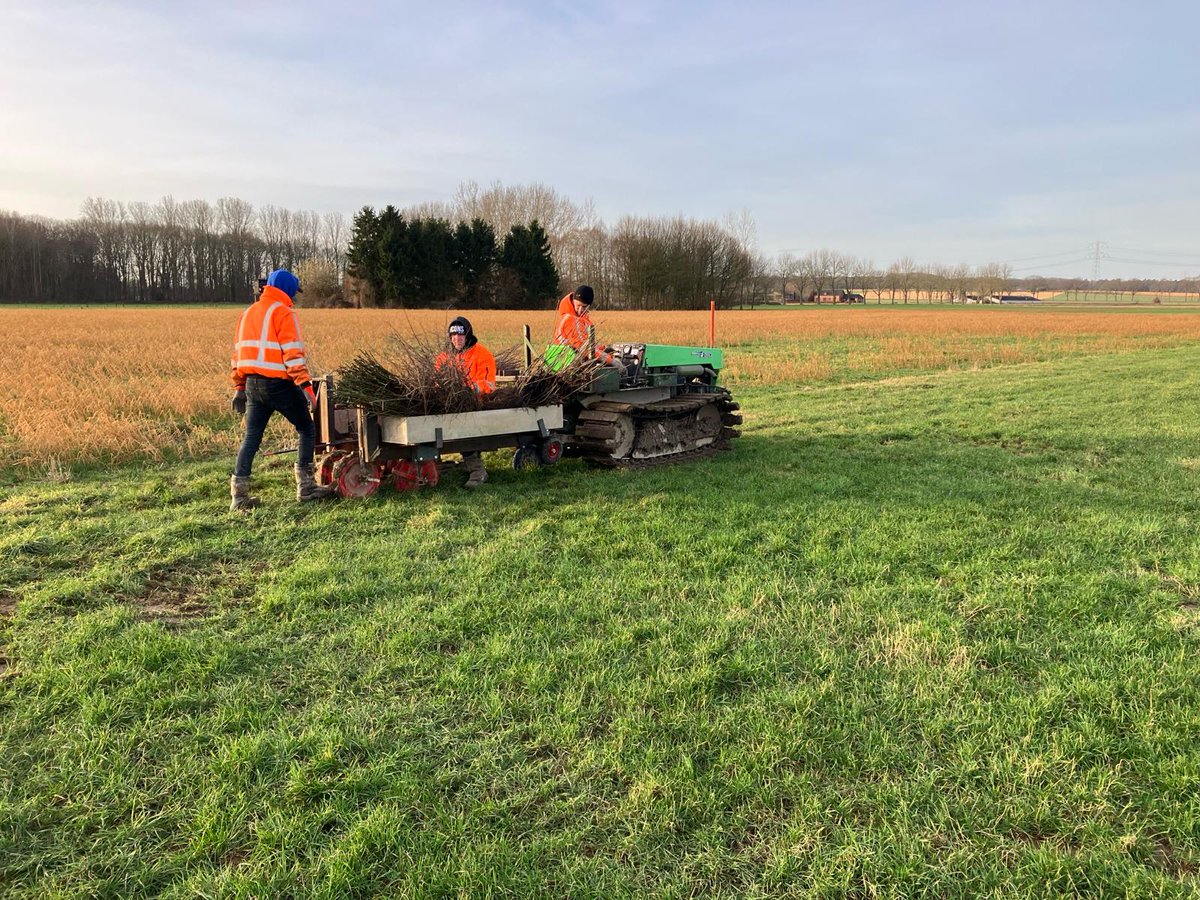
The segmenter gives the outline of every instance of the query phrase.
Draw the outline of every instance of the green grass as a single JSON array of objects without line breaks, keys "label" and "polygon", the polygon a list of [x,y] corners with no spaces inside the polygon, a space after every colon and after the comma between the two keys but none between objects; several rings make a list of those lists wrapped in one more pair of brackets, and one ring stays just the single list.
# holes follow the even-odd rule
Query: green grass
[{"label": "green grass", "polygon": [[[1066,290],[1049,298],[1048,302],[1075,304],[1110,304],[1154,307],[1159,306],[1188,306],[1194,308],[1200,304],[1200,295],[1192,294],[1181,295],[1171,294],[1157,294],[1150,290],[1138,294],[1122,293],[1106,293],[1101,290]],[[1160,302],[1154,302],[1156,295]]]},{"label": "green grass", "polygon": [[86,472],[67,482],[25,481],[0,489],[0,887],[5,896],[897,896],[1194,896],[1200,883],[1200,588],[1199,351],[1173,348],[855,384],[742,390],[748,425],[734,452],[691,466],[637,473],[591,471],[572,461],[542,472],[512,473],[491,457],[492,482],[474,495],[455,488],[297,508],[282,462],[258,469],[265,507],[244,520],[225,513],[228,459]]}]

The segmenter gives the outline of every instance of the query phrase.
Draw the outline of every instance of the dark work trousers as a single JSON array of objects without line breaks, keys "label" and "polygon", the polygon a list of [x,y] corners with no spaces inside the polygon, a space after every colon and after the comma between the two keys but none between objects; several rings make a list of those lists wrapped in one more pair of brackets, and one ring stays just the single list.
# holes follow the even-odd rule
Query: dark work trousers
[{"label": "dark work trousers", "polygon": [[247,405],[245,420],[245,433],[237,458],[234,474],[239,477],[250,477],[254,457],[259,449],[268,422],[274,412],[280,413],[295,427],[298,435],[298,465],[309,466],[313,464],[315,441],[315,426],[306,394],[290,379],[264,377],[252,374],[248,376],[246,385]]}]

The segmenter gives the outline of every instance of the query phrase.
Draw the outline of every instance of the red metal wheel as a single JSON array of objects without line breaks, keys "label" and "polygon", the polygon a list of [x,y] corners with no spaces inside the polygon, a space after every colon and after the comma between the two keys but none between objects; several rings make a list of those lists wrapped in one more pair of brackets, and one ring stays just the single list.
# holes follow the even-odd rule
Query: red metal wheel
[{"label": "red metal wheel", "polygon": [[325,486],[333,484],[333,470],[338,460],[346,455],[346,451],[336,450],[322,456],[317,467],[316,474],[316,479],[319,484]]},{"label": "red metal wheel", "polygon": [[545,465],[553,465],[558,462],[562,455],[563,451],[563,444],[562,440],[556,437],[550,437],[542,443],[539,454],[541,462]]},{"label": "red metal wheel", "polygon": [[417,464],[410,460],[401,460],[395,464],[393,469],[394,477],[394,485],[397,491],[415,490],[420,484],[420,474]]},{"label": "red metal wheel", "polygon": [[439,481],[439,470],[436,460],[428,460],[420,465],[420,476],[421,482],[430,487],[435,487]]},{"label": "red metal wheel", "polygon": [[339,496],[346,498],[364,498],[372,495],[377,491],[383,476],[383,466],[379,464],[369,464],[362,462],[356,455],[350,454],[335,463],[333,470],[333,482]]}]

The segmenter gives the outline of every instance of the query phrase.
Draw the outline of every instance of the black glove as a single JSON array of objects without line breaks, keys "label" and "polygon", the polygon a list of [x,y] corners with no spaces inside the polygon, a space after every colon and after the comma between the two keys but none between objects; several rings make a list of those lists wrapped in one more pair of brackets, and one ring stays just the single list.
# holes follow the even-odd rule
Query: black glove
[{"label": "black glove", "polygon": [[244,389],[236,391],[231,400],[231,408],[234,413],[239,416],[245,416],[247,405],[247,398]]}]

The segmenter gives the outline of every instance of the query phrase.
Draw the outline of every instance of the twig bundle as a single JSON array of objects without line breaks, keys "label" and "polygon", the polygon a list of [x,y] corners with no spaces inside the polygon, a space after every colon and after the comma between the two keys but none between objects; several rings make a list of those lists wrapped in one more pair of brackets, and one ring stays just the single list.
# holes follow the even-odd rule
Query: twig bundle
[{"label": "twig bundle", "polygon": [[[560,403],[587,387],[594,379],[602,364],[599,360],[580,357],[554,372],[540,359],[510,382],[487,394],[477,392],[462,368],[453,364],[437,365],[437,357],[447,350],[446,346],[429,338],[392,335],[386,362],[369,352],[362,352],[337,371],[334,381],[334,401],[342,405],[358,407],[373,413],[402,416],[431,415],[474,411],[482,409],[524,408]],[[514,352],[506,349],[497,358],[515,369]]]}]

